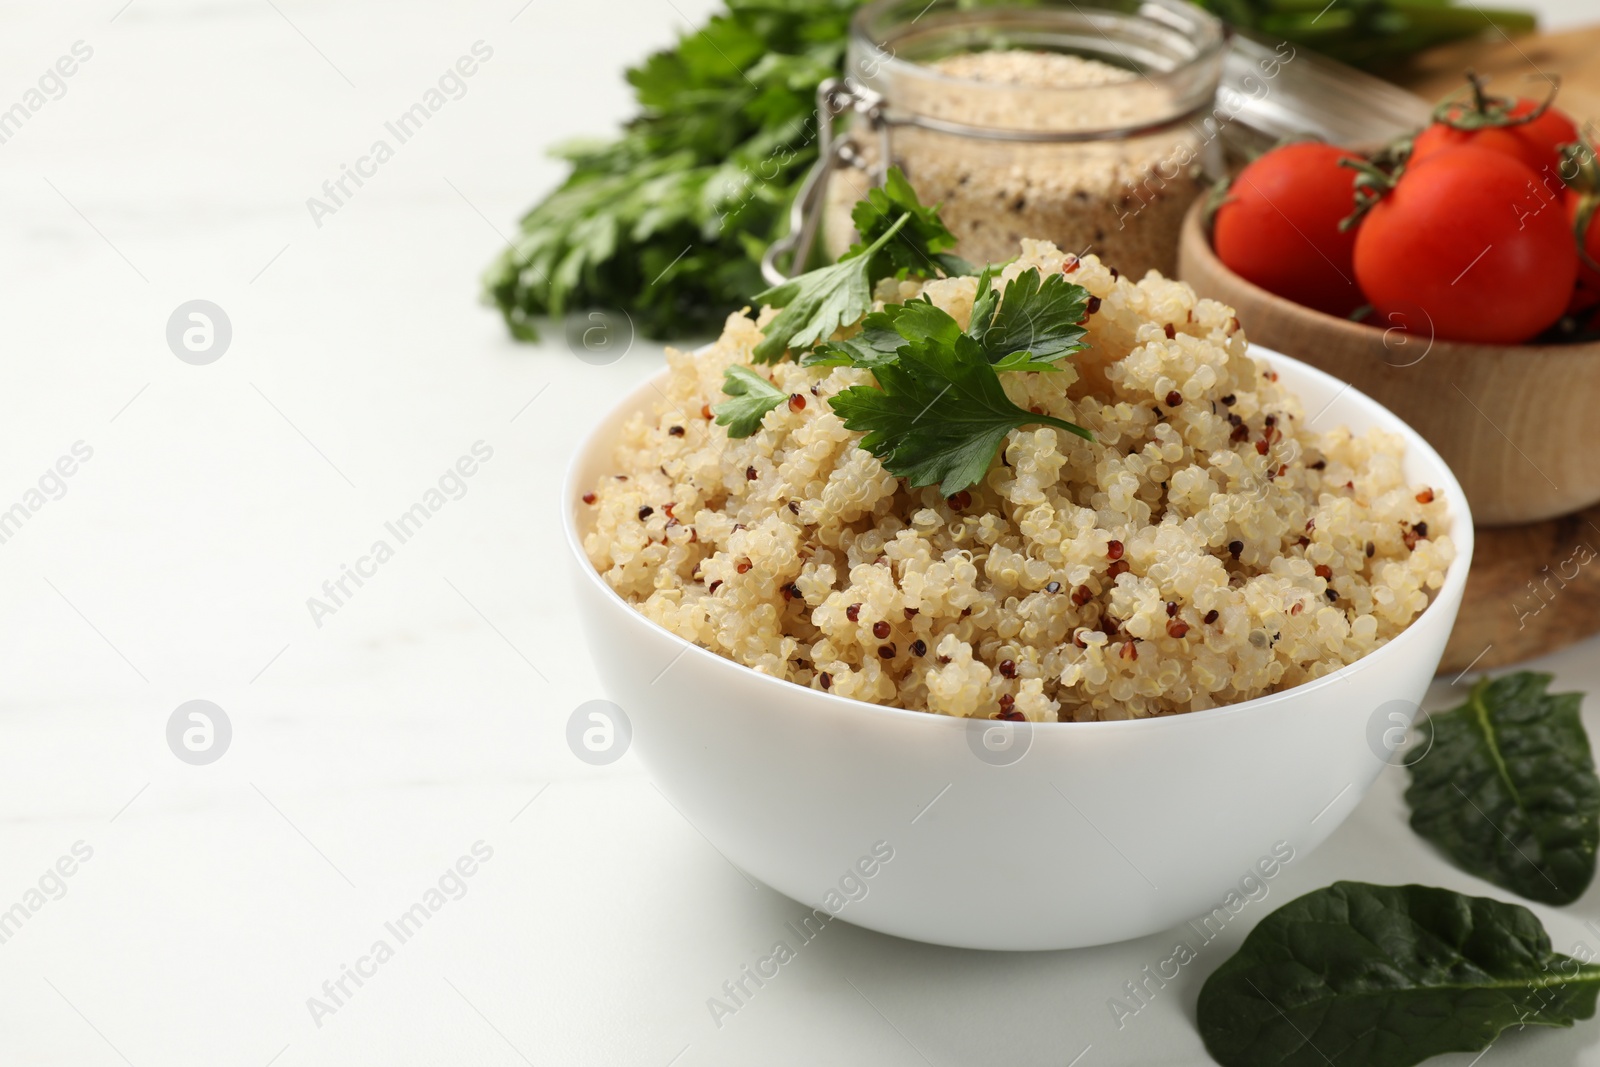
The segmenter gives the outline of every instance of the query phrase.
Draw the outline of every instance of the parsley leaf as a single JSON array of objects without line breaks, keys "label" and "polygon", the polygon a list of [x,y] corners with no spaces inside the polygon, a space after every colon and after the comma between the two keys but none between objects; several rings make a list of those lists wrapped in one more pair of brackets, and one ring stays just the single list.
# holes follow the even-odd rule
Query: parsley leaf
[{"label": "parsley leaf", "polygon": [[987,331],[993,318],[1001,296],[994,288],[992,283],[994,270],[993,266],[985,266],[979,277],[973,307],[969,321],[968,333],[981,341],[982,334]]},{"label": "parsley leaf", "polygon": [[839,327],[854,323],[868,311],[872,302],[869,270],[874,254],[891,241],[911,216],[903,215],[857,255],[807,273],[758,294],[755,300],[783,309],[764,329],[764,339],[753,349],[753,359],[759,363],[777,363],[789,348],[800,348],[830,338]]},{"label": "parsley leaf", "polygon": [[892,335],[892,342],[895,347],[879,347],[864,333],[848,340],[824,343],[806,354],[800,360],[801,366],[849,366],[871,369],[898,359],[898,346],[904,342],[897,333]]},{"label": "parsley leaf", "polygon": [[950,315],[925,297],[897,305],[897,313],[893,318],[894,329],[905,342],[929,341],[948,346],[953,345],[961,335],[960,327]]},{"label": "parsley leaf", "polygon": [[1046,424],[1092,440],[1090,432],[1067,421],[1021,409],[1007,398],[995,370],[974,338],[958,332],[951,343],[941,336],[909,341],[900,348],[897,360],[873,368],[880,387],[855,386],[830,399],[832,410],[843,418],[847,429],[866,432],[860,445],[874,454],[891,474],[905,478],[912,488],[938,483],[947,497],[978,482],[986,473],[1008,431],[1027,425]]},{"label": "parsley leaf", "polygon": [[1009,370],[1040,370],[1059,358],[1087,347],[1082,340],[1087,331],[1080,323],[1085,319],[1090,294],[1081,286],[1067,282],[1064,276],[1054,273],[1042,279],[1037,267],[1022,273],[1007,284],[990,319],[982,326],[983,316],[993,304],[992,299],[975,302],[972,324],[967,331],[980,342],[989,361]]},{"label": "parsley leaf", "polygon": [[787,395],[747,367],[735,364],[725,368],[723,390],[731,399],[712,407],[716,424],[726,426],[729,438],[746,438],[758,431],[765,415],[787,399]]},{"label": "parsley leaf", "polygon": [[898,358],[899,350],[909,341],[936,339],[945,344],[953,344],[961,331],[954,319],[924,297],[901,304],[887,305],[883,310],[869,314],[862,322],[862,331],[851,339],[823,344],[800,359],[803,366],[850,366],[873,369]]},{"label": "parsley leaf", "polygon": [[1009,354],[992,365],[997,372],[1029,372],[1050,373],[1060,371],[1061,367],[1055,362],[1036,359],[1031,352],[1021,351]]},{"label": "parsley leaf", "polygon": [[873,256],[872,278],[874,282],[883,277],[915,277],[934,276],[936,267],[949,275],[965,275],[975,273],[972,264],[947,252],[958,242],[938,214],[939,205],[922,206],[909,182],[899,168],[890,167],[883,188],[870,189],[866,198],[858,202],[852,210],[852,220],[862,241],[851,248],[846,257],[862,255],[902,215],[910,219],[899,241],[875,250]]}]

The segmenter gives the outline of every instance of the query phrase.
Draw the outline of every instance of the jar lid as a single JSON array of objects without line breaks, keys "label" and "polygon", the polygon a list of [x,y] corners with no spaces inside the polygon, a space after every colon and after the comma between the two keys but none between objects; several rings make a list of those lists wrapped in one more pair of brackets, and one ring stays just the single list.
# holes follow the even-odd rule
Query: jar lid
[{"label": "jar lid", "polygon": [[[1022,7],[1013,0],[877,0],[859,10],[852,22],[846,73],[851,83],[883,97],[890,122],[985,139],[1044,141],[1110,140],[1154,132],[1211,108],[1220,77],[1229,32],[1217,18],[1184,0],[1044,0]],[[1016,72],[997,75],[997,64],[987,63],[982,76],[967,76],[974,65],[959,60],[974,53],[1039,52],[1093,63],[1017,64]]]}]

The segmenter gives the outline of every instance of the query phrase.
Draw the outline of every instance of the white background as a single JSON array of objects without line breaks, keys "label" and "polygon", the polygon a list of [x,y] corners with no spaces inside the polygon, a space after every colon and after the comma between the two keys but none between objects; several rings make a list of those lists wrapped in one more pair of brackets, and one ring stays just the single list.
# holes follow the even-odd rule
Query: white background
[{"label": "white background", "polygon": [[[621,69],[705,14],[707,0],[415,3],[236,0],[9,4],[0,15],[0,110],[81,39],[94,55],[0,152],[0,510],[81,439],[94,455],[0,553],[0,910],[22,897],[78,840],[94,854],[0,951],[0,1063],[81,1065],[534,1064],[1182,1064],[1206,1062],[1191,1021],[1197,986],[1269,908],[1338,877],[1491,890],[1434,857],[1404,825],[1403,772],[1390,771],[1321,851],[1293,863],[1243,919],[1119,1033],[1106,1005],[1123,983],[1170,952],[1171,936],[1075,952],[1011,955],[933,949],[834,923],[720,1030],[704,1002],[770,945],[802,907],[744,882],[655,791],[632,756],[603,771],[578,762],[563,743],[567,715],[601,690],[572,622],[556,517],[558,479],[578,433],[661,357],[648,342],[607,368],[573,359],[557,329],[539,346],[514,345],[477,297],[477,278],[523,210],[563,173],[543,152],[555,140],[603,131],[632,111]],[[319,628],[305,603],[480,439],[495,452],[450,505]],[[304,205],[480,39],[494,52],[454,100],[320,228]],[[426,927],[319,1028],[306,1005],[480,839],[494,855]],[[198,697],[219,703],[233,721],[232,748],[210,767],[181,763],[166,746],[166,722],[178,704]],[[180,363],[164,341],[172,309],[194,297],[215,301],[233,322],[232,347],[210,367]],[[1600,1063],[1600,1023],[1503,1038],[1482,1063]],[[1559,947],[1600,946],[1600,887],[1566,910],[1538,908]],[[1543,662],[1565,688],[1600,688],[1593,641]],[[1591,0],[1550,0],[1550,26],[1577,21]]]}]

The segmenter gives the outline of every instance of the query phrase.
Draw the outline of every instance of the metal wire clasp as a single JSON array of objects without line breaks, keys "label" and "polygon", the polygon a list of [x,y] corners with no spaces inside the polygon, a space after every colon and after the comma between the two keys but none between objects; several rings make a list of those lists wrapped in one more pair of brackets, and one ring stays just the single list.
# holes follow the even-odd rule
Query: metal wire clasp
[{"label": "metal wire clasp", "polygon": [[[762,275],[769,285],[778,286],[804,271],[804,265],[808,262],[822,218],[822,200],[826,191],[828,174],[837,166],[846,165],[865,170],[873,186],[883,185],[891,156],[890,125],[886,119],[883,96],[848,79],[833,78],[821,83],[816,91],[818,158],[808,172],[790,206],[789,232],[768,246],[760,262]],[[835,120],[847,111],[857,113],[881,138],[877,161],[868,166],[850,140],[836,137]],[[788,274],[779,265],[780,257],[787,257]]]}]

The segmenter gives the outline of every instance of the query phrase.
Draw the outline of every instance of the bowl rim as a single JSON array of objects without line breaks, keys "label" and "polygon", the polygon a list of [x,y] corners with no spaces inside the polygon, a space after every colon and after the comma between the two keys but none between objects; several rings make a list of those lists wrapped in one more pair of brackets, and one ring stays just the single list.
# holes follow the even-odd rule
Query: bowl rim
[{"label": "bowl rim", "polygon": [[[1315,325],[1318,329],[1333,330],[1343,339],[1381,345],[1390,331],[1399,328],[1354,321],[1303,305],[1265,289],[1234,271],[1221,261],[1201,220],[1206,209],[1205,198],[1200,198],[1189,208],[1180,229],[1179,262],[1186,251],[1192,254],[1208,272],[1222,276],[1261,303]],[[1476,355],[1524,359],[1529,358],[1566,359],[1590,361],[1600,354],[1600,341],[1504,344],[1460,341],[1434,337],[1428,340],[1428,354],[1437,353],[1452,359],[1469,358]]]},{"label": "bowl rim", "polygon": [[[1248,354],[1278,366],[1278,360],[1333,392],[1329,405],[1348,395],[1391,425],[1379,427],[1403,437],[1408,455],[1415,451],[1438,467],[1449,506],[1450,534],[1457,553],[1445,572],[1445,579],[1424,610],[1402,632],[1381,647],[1321,677],[1284,690],[1233,703],[1196,711],[1136,719],[1076,722],[1028,722],[1030,730],[1121,730],[1198,728],[1226,717],[1258,714],[1330,686],[1344,684],[1354,676],[1406,653],[1407,639],[1416,633],[1425,619],[1442,611],[1441,604],[1464,593],[1474,549],[1474,529],[1470,507],[1455,474],[1426,440],[1399,417],[1349,383],[1297,359],[1252,343]],[[675,660],[689,654],[716,664],[711,670],[733,670],[759,685],[771,685],[775,694],[801,700],[811,698],[840,710],[919,721],[937,729],[940,722],[967,725],[987,720],[942,715],[835,695],[762,673],[687,640],[643,615],[609,585],[588,559],[577,522],[581,491],[577,484],[578,473],[593,452],[620,428],[619,418],[638,411],[672,370],[668,365],[642,379],[585,432],[571,454],[561,483],[560,516],[566,546],[586,585],[679,648]]]}]

